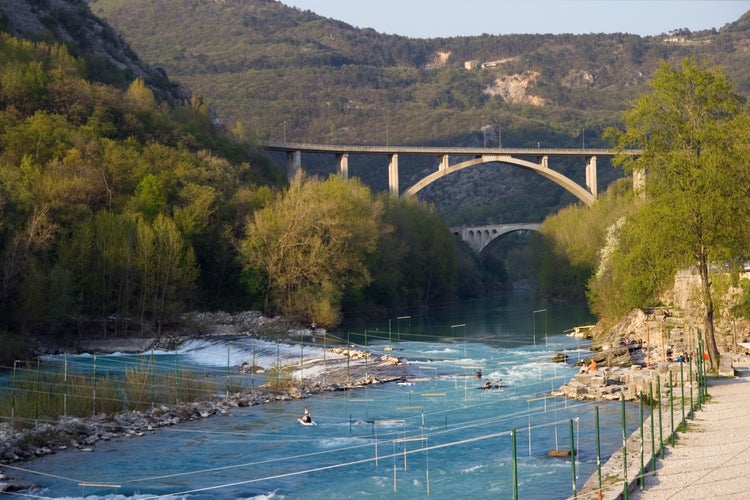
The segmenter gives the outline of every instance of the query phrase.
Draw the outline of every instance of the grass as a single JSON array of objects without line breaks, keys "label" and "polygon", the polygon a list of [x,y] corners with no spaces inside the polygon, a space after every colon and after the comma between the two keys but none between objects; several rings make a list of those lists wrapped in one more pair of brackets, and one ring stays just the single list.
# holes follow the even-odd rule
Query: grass
[{"label": "grass", "polygon": [[206,400],[214,398],[220,389],[216,383],[199,374],[185,370],[175,370],[168,372],[157,372],[150,362],[142,361],[140,365],[127,367],[124,377],[115,377],[108,373],[94,374],[67,374],[60,371],[59,366],[46,366],[40,363],[28,364],[15,370],[10,386],[0,389],[0,418],[9,422],[15,427],[29,427],[41,421],[54,421],[63,416],[85,417],[103,413],[110,414],[125,410],[143,410],[153,405]]}]

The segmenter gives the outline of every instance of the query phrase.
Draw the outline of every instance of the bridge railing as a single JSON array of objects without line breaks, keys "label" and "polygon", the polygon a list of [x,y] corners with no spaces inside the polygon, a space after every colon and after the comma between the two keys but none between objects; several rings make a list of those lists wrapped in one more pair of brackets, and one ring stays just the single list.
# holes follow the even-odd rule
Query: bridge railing
[{"label": "bridge railing", "polygon": [[639,155],[641,150],[627,150],[619,151],[611,149],[571,148],[495,148],[459,147],[376,145],[332,145],[309,143],[268,142],[262,147],[267,150],[288,152],[299,151],[329,153],[393,154],[456,155],[466,155],[470,156],[483,155],[534,156],[587,156],[612,157],[619,153],[630,155]]}]

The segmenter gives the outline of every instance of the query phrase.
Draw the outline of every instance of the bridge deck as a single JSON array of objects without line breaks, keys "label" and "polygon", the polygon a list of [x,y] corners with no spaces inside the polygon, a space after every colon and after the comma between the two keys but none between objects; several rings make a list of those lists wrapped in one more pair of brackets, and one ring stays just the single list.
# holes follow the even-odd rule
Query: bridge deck
[{"label": "bridge deck", "polygon": [[[328,153],[392,154],[437,155],[465,155],[469,156],[486,155],[531,156],[586,156],[611,157],[621,152],[610,149],[564,148],[496,148],[462,147],[403,146],[393,145],[388,146],[378,145],[330,145],[307,143],[268,142],[264,146],[265,150],[290,152],[297,151]],[[640,154],[640,150],[623,150],[622,154],[636,155]]]}]

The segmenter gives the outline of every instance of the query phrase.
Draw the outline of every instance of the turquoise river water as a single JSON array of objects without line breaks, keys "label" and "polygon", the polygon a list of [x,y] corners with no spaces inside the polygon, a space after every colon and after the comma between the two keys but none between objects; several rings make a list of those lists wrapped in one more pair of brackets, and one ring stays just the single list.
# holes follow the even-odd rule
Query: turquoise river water
[{"label": "turquoise river water", "polygon": [[[618,403],[589,403],[545,397],[576,374],[575,361],[587,355],[586,343],[564,335],[563,331],[592,320],[583,307],[536,302],[532,293],[521,291],[413,315],[396,318],[353,332],[337,333],[379,354],[388,352],[409,360],[411,385],[382,384],[356,390],[321,394],[307,399],[233,409],[230,414],[158,429],[155,433],[97,443],[92,452],[64,451],[19,465],[26,471],[11,471],[42,486],[31,493],[41,498],[300,499],[396,498],[514,498],[513,429],[515,436],[517,486],[520,498],[567,498],[596,471],[597,456],[593,408],[599,406],[602,460],[606,460],[622,443],[622,406]],[[284,360],[323,355],[320,347],[266,342],[249,337],[213,337],[184,345],[176,352],[159,352],[151,354],[167,369],[177,361],[220,377],[244,361],[267,367]],[[115,372],[140,359],[136,355],[97,356],[97,369]],[[92,356],[68,356],[67,362],[83,371],[91,370]],[[626,405],[626,425],[629,433],[638,427],[637,406]],[[550,450],[571,448],[571,440],[577,452],[575,460],[547,456]],[[305,427],[296,422],[307,405],[317,425]],[[568,363],[552,363],[552,353],[567,351]],[[480,390],[484,379],[501,384],[501,389]],[[241,383],[262,385],[263,377],[247,375]],[[473,376],[478,369],[484,373],[481,382]]]}]

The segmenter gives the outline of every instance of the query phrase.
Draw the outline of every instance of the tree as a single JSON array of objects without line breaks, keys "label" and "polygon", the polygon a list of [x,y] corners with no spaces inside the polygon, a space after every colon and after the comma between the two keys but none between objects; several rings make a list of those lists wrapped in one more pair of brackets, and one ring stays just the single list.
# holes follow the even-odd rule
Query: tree
[{"label": "tree", "polygon": [[433,206],[412,197],[404,199],[383,195],[384,214],[376,261],[370,266],[376,278],[366,293],[379,304],[391,307],[397,305],[403,307],[424,306],[438,299],[454,297],[457,283],[457,249],[454,237]]},{"label": "tree", "polygon": [[[713,263],[734,258],[747,248],[750,211],[747,201],[750,190],[750,116],[720,70],[700,65],[694,59],[685,59],[678,68],[662,63],[650,82],[650,91],[639,99],[631,109],[624,114],[625,131],[611,131],[618,148],[639,148],[643,151],[636,157],[621,155],[615,161],[629,171],[646,172],[645,197],[646,202],[634,216],[653,222],[647,234],[640,232],[641,237],[648,237],[650,253],[660,248],[668,258],[655,262],[649,262],[649,266],[668,266],[676,268],[693,265],[699,273],[704,307],[704,332],[711,370],[718,367],[719,355],[714,332],[714,300],[710,272]],[[631,252],[643,251],[637,245],[631,245]]]},{"label": "tree", "polygon": [[289,317],[315,322],[322,326],[332,326],[338,324],[343,293],[349,288],[360,289],[370,282],[371,278],[367,263],[369,256],[374,252],[378,238],[378,224],[382,211],[381,204],[374,201],[370,190],[357,180],[345,180],[338,176],[333,176],[324,181],[299,176],[292,183],[288,191],[280,194],[266,207],[256,212],[247,227],[241,250],[248,270],[264,270],[267,275],[267,297],[280,312]]}]

